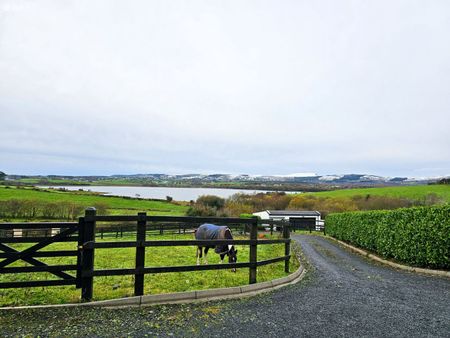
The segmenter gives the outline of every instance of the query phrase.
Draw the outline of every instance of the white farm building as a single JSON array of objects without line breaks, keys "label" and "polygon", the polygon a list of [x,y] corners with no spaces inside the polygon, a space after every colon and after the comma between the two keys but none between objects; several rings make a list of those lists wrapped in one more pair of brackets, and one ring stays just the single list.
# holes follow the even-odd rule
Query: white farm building
[{"label": "white farm building", "polygon": [[321,218],[320,212],[316,211],[306,211],[284,210],[264,210],[266,211],[257,212],[253,213],[254,216],[258,216],[261,220],[274,220],[279,221],[283,220],[288,221],[295,227],[298,226],[299,228],[306,225],[310,225],[317,230],[323,228],[324,222]]}]

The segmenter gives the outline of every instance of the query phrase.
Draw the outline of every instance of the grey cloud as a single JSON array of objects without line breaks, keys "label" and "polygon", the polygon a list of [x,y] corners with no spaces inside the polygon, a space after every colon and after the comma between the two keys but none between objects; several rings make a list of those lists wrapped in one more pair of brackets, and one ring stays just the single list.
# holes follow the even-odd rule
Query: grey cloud
[{"label": "grey cloud", "polygon": [[303,171],[325,173],[356,171],[388,175],[425,173],[446,175],[450,170],[450,139],[447,134],[450,116],[450,46],[445,41],[450,30],[449,5],[447,1],[379,1],[373,2],[335,1],[234,1],[220,2],[198,1],[138,1],[131,4],[125,1],[6,1],[0,2],[0,132],[1,170],[19,173],[87,173],[213,171],[239,173],[279,174]]}]

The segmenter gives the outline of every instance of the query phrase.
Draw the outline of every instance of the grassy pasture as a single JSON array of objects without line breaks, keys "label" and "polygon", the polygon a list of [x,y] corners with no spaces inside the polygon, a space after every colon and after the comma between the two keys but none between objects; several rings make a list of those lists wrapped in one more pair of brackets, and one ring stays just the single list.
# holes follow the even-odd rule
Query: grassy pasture
[{"label": "grassy pasture", "polygon": [[[243,268],[234,273],[229,270],[151,274],[145,275],[144,290],[145,294],[155,294],[236,286],[248,284],[249,268]],[[44,287],[17,289],[0,289],[0,306],[10,306],[65,303],[80,302],[80,289],[76,289],[75,286],[59,286],[57,287]],[[184,247],[156,247],[146,248],[146,266],[196,265],[196,248],[192,246]],[[134,276],[94,277],[94,300],[99,300],[133,296],[134,288]],[[133,268],[135,263],[135,248],[120,248],[116,249],[96,249],[95,258],[95,269],[118,268]],[[288,275],[284,272],[284,262],[258,267],[257,274],[258,283]],[[23,273],[19,274],[6,274],[0,275],[0,281],[23,281],[30,280],[59,279],[48,273]],[[284,255],[284,245],[280,244],[258,246],[258,261]],[[76,264],[76,257],[38,258],[50,265],[65,264]],[[150,239],[170,240],[193,239],[193,234],[166,234],[168,235],[146,236]],[[72,250],[76,249],[76,243],[55,243],[42,250]],[[249,247],[238,245],[238,262],[249,262]],[[211,249],[207,256],[210,264],[219,263],[219,256]],[[297,269],[299,264],[296,258],[291,257],[291,271]],[[22,250],[32,245],[30,244],[13,244],[12,247]],[[129,234],[121,240],[135,240],[135,235]],[[27,266],[27,263],[15,262],[13,266]],[[115,241],[115,238],[106,238],[102,240],[98,238],[97,241]],[[277,238],[278,235],[266,235],[266,238]],[[249,237],[235,236],[236,239],[245,239]]]},{"label": "grassy pasture", "polygon": [[16,180],[16,182],[31,185],[46,184],[63,185],[67,184],[68,185],[84,185],[82,184],[88,185],[91,183],[87,182],[79,182],[71,180],[65,179],[49,179],[29,178],[23,178]]},{"label": "grassy pasture", "polygon": [[184,215],[187,209],[186,206],[173,203],[169,203],[164,201],[144,200],[118,197],[106,197],[94,193],[83,191],[60,191],[51,189],[43,190],[34,190],[31,188],[22,188],[18,189],[14,187],[8,187],[0,186],[0,200],[8,200],[12,199],[23,200],[34,200],[48,202],[56,202],[65,201],[82,204],[87,207],[100,203],[108,204],[108,214],[114,215],[119,214],[135,214],[140,211],[145,211],[150,215]]},{"label": "grassy pasture", "polygon": [[22,178],[16,180],[16,182],[25,184],[34,185],[45,185],[49,184],[54,185],[89,185],[93,186],[100,185],[110,185],[129,186],[147,184],[150,182],[145,179],[122,179],[116,178],[97,180],[91,181],[93,180],[87,181],[81,180],[77,181],[69,179],[64,179],[44,178],[46,179],[38,178]]},{"label": "grassy pasture", "polygon": [[384,196],[400,198],[407,198],[413,200],[423,200],[428,194],[435,194],[446,202],[450,203],[450,185],[420,185],[416,186],[400,186],[392,187],[370,188],[344,189],[323,192],[305,193],[305,195],[313,195],[319,197],[334,197],[338,198],[343,197],[350,197],[359,195],[364,196],[368,195],[379,196]]}]

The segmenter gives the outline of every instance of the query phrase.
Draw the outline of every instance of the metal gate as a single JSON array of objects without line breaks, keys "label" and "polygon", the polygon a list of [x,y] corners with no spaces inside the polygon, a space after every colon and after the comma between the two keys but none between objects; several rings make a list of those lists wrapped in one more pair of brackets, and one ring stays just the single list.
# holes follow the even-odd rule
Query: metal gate
[{"label": "metal gate", "polygon": [[292,229],[297,230],[309,230],[309,232],[312,232],[312,230],[315,230],[316,222],[316,218],[314,217],[290,217],[289,221],[292,226]]}]

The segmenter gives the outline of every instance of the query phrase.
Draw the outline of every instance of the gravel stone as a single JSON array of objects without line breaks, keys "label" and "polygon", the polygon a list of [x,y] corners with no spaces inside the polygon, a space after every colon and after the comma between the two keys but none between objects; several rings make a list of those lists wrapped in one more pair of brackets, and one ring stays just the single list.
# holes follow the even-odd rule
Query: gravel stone
[{"label": "gravel stone", "polygon": [[165,305],[137,308],[110,309],[94,308],[68,308],[7,311],[0,312],[0,337],[28,336],[55,337],[213,337],[223,336],[244,337],[404,337],[450,337],[450,280],[442,277],[432,277],[397,270],[375,263],[344,249],[338,244],[319,236],[293,235],[294,239],[301,244],[303,252],[302,260],[308,271],[303,280],[296,284],[250,298],[202,303]]}]

